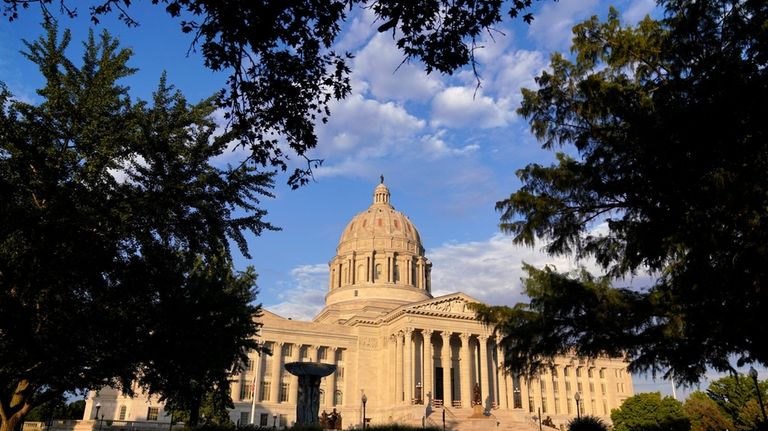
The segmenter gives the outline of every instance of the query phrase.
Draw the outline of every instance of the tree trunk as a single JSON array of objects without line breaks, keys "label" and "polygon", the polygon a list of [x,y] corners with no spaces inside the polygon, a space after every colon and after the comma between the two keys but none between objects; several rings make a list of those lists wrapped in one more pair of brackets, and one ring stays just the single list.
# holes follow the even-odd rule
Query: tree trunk
[{"label": "tree trunk", "polygon": [[189,424],[192,428],[199,424],[200,410],[201,406],[201,402],[200,398],[195,398],[197,399],[193,400],[190,406],[189,417]]},{"label": "tree trunk", "polygon": [[23,415],[18,412],[9,417],[6,421],[2,421],[0,424],[0,431],[16,431],[17,426],[21,426],[21,420]]}]

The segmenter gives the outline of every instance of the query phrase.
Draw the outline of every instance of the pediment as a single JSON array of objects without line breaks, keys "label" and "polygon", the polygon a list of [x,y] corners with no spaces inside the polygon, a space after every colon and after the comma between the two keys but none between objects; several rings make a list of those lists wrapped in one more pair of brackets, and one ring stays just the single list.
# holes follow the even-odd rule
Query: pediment
[{"label": "pediment", "polygon": [[[453,317],[474,320],[476,315],[474,311],[469,308],[469,304],[476,303],[481,301],[459,292],[403,306],[390,313],[387,317],[392,318],[399,315],[408,314],[447,317]],[[385,317],[384,320],[390,320]]]}]

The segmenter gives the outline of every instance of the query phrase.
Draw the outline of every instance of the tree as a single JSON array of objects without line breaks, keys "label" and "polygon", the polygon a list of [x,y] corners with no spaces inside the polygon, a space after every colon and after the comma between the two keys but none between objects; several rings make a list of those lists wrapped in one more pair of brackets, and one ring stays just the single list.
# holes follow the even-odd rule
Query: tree
[{"label": "tree", "polygon": [[[288,180],[295,188],[307,182],[313,168],[323,161],[310,158],[310,151],[318,144],[314,126],[318,121],[325,122],[330,114],[328,103],[333,99],[341,99],[350,93],[348,53],[336,53],[331,49],[350,10],[355,6],[371,8],[381,23],[379,32],[392,31],[395,42],[405,55],[404,61],[417,60],[422,62],[428,72],[452,73],[457,68],[474,62],[474,53],[479,35],[501,21],[504,11],[514,19],[532,5],[532,0],[515,0],[507,3],[491,0],[414,2],[407,0],[220,1],[216,0],[153,0],[153,4],[162,5],[169,16],[179,20],[181,31],[195,35],[192,47],[198,47],[205,58],[205,66],[213,70],[231,70],[228,81],[217,101],[231,121],[231,129],[251,151],[250,162],[262,166],[274,166],[286,171],[290,154],[279,147],[280,136],[298,157],[306,160],[306,167],[296,167]],[[115,11],[126,24],[134,27],[138,24],[130,15],[130,0],[96,0],[89,9],[92,21],[97,24],[101,16]],[[12,21],[31,3],[39,3],[45,16],[49,16],[48,7],[54,0],[7,0],[2,13]],[[60,9],[72,17],[79,12],[66,0],[59,0]],[[523,19],[529,23],[533,15],[525,12]]]},{"label": "tree", "polygon": [[602,419],[598,417],[594,416],[583,416],[572,419],[568,424],[568,431],[607,431],[608,427]]},{"label": "tree", "polygon": [[67,31],[59,38],[56,26],[48,23],[45,36],[27,45],[26,57],[38,65],[45,79],[39,106],[15,100],[2,84],[0,93],[0,431],[11,431],[32,408],[71,392],[111,385],[131,392],[130,383],[155,362],[171,362],[175,357],[157,357],[154,344],[167,337],[164,316],[172,301],[185,295],[190,303],[200,299],[200,289],[209,297],[217,290],[226,298],[218,305],[219,318],[204,326],[195,320],[205,315],[205,307],[195,314],[176,316],[179,327],[196,324],[202,340],[231,323],[231,344],[221,343],[221,356],[229,355],[231,365],[254,345],[251,337],[257,328],[250,315],[254,274],[231,275],[230,239],[247,255],[244,231],[256,234],[273,227],[262,219],[266,212],[257,208],[258,198],[270,195],[273,174],[258,172],[251,166],[221,167],[213,163],[232,141],[232,134],[218,134],[210,115],[216,108],[212,98],[191,106],[162,79],[152,103],[132,102],[120,79],[134,72],[128,63],[131,54],[105,32],[97,38],[92,35],[84,45],[84,53],[79,67],[64,54],[71,37]]},{"label": "tree", "polygon": [[[708,397],[715,402],[722,412],[726,414],[732,424],[731,429],[748,431],[756,429],[756,424],[762,420],[761,411],[757,399],[757,395],[753,381],[748,376],[736,375],[721,378],[712,382],[706,392]],[[768,383],[762,381],[759,385],[764,399],[768,390]]]},{"label": "tree", "polygon": [[691,431],[711,431],[732,430],[736,429],[732,421],[714,400],[702,392],[697,391],[690,394],[683,404],[683,409],[686,415],[691,420]]},{"label": "tree", "polygon": [[78,400],[67,404],[64,396],[59,396],[47,402],[32,409],[25,418],[26,421],[47,422],[54,419],[82,419],[84,414],[85,404],[85,400]]},{"label": "tree", "polygon": [[619,408],[612,411],[611,416],[614,431],[689,431],[691,427],[690,421],[684,412],[680,402],[669,396],[662,398],[659,392],[653,393],[643,393],[637,394],[625,400]]},{"label": "tree", "polygon": [[[508,361],[516,371],[534,372],[560,354],[571,353],[593,357],[603,355],[626,357],[632,371],[661,372],[679,382],[696,382],[710,366],[721,371],[730,370],[733,357],[740,363],[768,363],[768,345],[762,342],[767,328],[768,234],[768,143],[763,102],[768,94],[768,27],[768,3],[742,0],[701,2],[665,0],[663,20],[645,19],[635,26],[622,26],[617,10],[611,9],[605,22],[595,17],[574,27],[573,60],[554,53],[549,70],[537,77],[538,90],[523,90],[524,99],[518,112],[529,120],[533,132],[548,150],[568,146],[551,166],[531,164],[517,172],[523,187],[495,205],[501,213],[501,229],[521,244],[533,245],[541,239],[548,253],[594,259],[602,273],[594,275],[584,270],[570,274],[528,266],[525,290],[531,301],[513,308],[478,307],[480,317],[498,328],[512,355]],[[645,273],[652,279],[649,286],[621,288],[624,279]]]}]

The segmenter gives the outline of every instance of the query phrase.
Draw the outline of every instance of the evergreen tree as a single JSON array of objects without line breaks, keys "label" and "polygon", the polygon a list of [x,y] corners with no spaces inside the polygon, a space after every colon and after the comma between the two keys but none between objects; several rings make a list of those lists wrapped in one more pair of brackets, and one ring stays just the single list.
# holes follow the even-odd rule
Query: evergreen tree
[{"label": "evergreen tree", "polygon": [[[247,166],[221,167],[213,162],[231,144],[232,135],[215,135],[216,126],[210,117],[215,108],[212,98],[191,106],[162,79],[153,103],[133,102],[119,80],[135,72],[128,64],[131,53],[105,32],[86,41],[80,66],[64,54],[71,37],[66,30],[60,38],[55,25],[47,24],[45,37],[26,43],[26,57],[38,65],[45,80],[38,105],[18,101],[0,84],[0,431],[12,431],[29,411],[66,393],[111,385],[130,391],[132,382],[153,365],[195,360],[185,351],[156,351],[157,344],[172,341],[167,313],[178,299],[198,306],[193,313],[175,315],[174,326],[197,328],[200,341],[221,336],[217,331],[232,330],[227,339],[220,339],[215,360],[202,354],[197,369],[220,375],[231,370],[255,344],[252,337],[259,327],[252,318],[259,308],[252,303],[255,277],[251,269],[242,275],[232,274],[229,240],[247,255],[244,231],[256,234],[273,227],[262,219],[266,212],[257,207],[259,197],[271,195],[272,175]],[[148,375],[142,383],[155,392],[168,387],[153,384]],[[201,326],[199,318],[212,318]]]}]

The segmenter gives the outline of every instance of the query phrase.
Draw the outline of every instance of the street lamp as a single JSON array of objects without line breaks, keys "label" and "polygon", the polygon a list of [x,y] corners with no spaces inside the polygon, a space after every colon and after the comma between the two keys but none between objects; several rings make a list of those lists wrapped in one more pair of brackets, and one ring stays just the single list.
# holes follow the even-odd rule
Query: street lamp
[{"label": "street lamp", "polygon": [[422,387],[423,387],[421,382],[417,382],[416,387],[417,391],[417,395],[416,400],[417,398],[416,404],[422,404]]},{"label": "street lamp", "polygon": [[367,397],[364,392],[361,398],[362,406],[363,420],[363,424],[362,425],[364,430],[366,427],[366,409]]},{"label": "street lamp", "polygon": [[100,402],[98,402],[95,406],[96,408],[96,410],[95,419],[97,419],[98,421],[99,413],[101,406]]},{"label": "street lamp", "polygon": [[576,392],[574,396],[575,402],[576,402],[577,412],[577,418],[580,418],[580,406],[581,396],[579,392]]},{"label": "street lamp", "polygon": [[761,392],[758,382],[758,372],[751,366],[749,370],[749,375],[753,380],[756,389],[758,400],[761,410],[764,422],[768,422],[768,417],[766,417],[766,413],[765,408],[763,404]]},{"label": "street lamp", "polygon": [[273,414],[273,429],[276,429],[277,414]]}]

